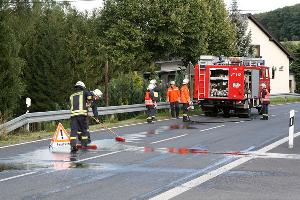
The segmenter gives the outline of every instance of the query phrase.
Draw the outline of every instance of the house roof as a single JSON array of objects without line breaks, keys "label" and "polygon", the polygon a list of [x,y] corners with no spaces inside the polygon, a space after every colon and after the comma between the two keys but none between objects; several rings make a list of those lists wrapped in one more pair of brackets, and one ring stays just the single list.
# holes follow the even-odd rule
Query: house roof
[{"label": "house roof", "polygon": [[251,14],[247,14],[248,19],[252,21],[253,23],[257,25],[259,29],[260,29],[268,36],[270,41],[272,41],[287,55],[290,60],[295,60],[295,56],[284,47],[276,38],[272,36],[270,32]]}]

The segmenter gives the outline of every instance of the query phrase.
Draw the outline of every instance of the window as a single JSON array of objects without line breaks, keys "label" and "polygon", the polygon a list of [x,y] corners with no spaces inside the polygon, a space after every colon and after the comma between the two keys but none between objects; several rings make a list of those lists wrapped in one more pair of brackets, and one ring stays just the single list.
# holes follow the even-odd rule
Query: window
[{"label": "window", "polygon": [[276,67],[273,66],[272,69],[272,77],[271,75],[272,79],[275,79],[275,75]]},{"label": "window", "polygon": [[260,45],[253,45],[253,56],[256,58],[260,58]]}]

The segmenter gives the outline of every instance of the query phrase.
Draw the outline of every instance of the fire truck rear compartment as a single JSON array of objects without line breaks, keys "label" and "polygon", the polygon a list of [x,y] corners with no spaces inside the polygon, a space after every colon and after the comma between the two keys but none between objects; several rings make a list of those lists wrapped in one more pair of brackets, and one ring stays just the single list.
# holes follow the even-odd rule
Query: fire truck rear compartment
[{"label": "fire truck rear compartment", "polygon": [[224,117],[230,117],[230,113],[232,112],[239,117],[243,118],[247,118],[250,117],[251,113],[251,107],[252,107],[251,103],[249,104],[248,100],[239,101],[227,100],[218,101],[210,100],[203,100],[200,105],[202,110],[206,116],[216,116],[221,112],[223,113]]}]

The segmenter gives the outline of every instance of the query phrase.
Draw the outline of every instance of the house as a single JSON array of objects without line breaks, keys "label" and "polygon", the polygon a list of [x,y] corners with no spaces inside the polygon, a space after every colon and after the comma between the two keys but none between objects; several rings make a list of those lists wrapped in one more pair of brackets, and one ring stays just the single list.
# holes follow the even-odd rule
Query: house
[{"label": "house", "polygon": [[[168,84],[170,81],[175,80],[176,72],[183,70],[187,69],[186,68],[183,64],[182,59],[171,59],[173,60],[161,61],[156,61],[155,64],[159,66],[160,70],[155,72],[155,73],[164,84]],[[150,73],[146,73],[148,72],[144,73],[144,77],[146,78],[150,77]]]},{"label": "house", "polygon": [[[248,31],[251,31],[251,45],[253,45],[255,52],[255,57],[262,57],[265,61],[265,65],[269,67],[269,70],[271,82],[271,93],[274,94],[295,92],[295,82],[294,75],[290,74],[289,67],[291,62],[295,60],[294,55],[287,50],[277,39],[273,37],[269,31],[251,14],[247,14],[246,16],[248,20]],[[183,68],[181,60],[171,60],[167,61],[159,61],[155,63],[160,66],[160,71],[157,72],[162,80],[166,83],[175,78],[175,72],[180,70]],[[186,72],[192,76],[192,70],[191,73]]]},{"label": "house", "polygon": [[254,47],[256,57],[262,57],[265,61],[265,65],[269,67],[270,71],[271,85],[271,94],[282,93],[287,93],[292,92],[296,89],[294,88],[295,83],[292,75],[290,76],[289,66],[291,62],[295,59],[294,55],[289,52],[277,39],[273,37],[267,29],[251,14],[247,14],[248,20],[248,31],[251,31],[251,39],[252,39],[251,43]]}]

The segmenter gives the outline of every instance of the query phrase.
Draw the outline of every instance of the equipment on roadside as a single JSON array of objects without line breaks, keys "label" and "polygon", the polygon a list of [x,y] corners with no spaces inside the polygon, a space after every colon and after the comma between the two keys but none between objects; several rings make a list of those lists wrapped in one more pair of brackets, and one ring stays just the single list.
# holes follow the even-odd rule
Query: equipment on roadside
[{"label": "equipment on roadside", "polygon": [[56,130],[54,134],[51,139],[51,142],[49,146],[49,150],[52,152],[59,153],[66,153],[70,152],[70,137],[67,131],[66,131],[61,123],[60,122],[57,126]]},{"label": "equipment on roadside", "polygon": [[125,138],[121,137],[109,128],[107,127],[97,119],[95,117],[91,116],[91,118],[93,118],[98,124],[102,124],[100,125],[107,130],[115,136],[115,140],[119,142],[125,142]]},{"label": "equipment on roadside", "polygon": [[265,66],[265,62],[260,58],[234,57],[222,57],[222,58],[214,56],[200,56],[200,59],[194,68],[194,99],[201,107],[206,116],[216,115],[219,111],[223,112],[224,117],[229,117],[232,110],[240,117],[250,117],[251,113],[251,108],[257,108],[260,113],[262,106],[260,94],[262,89],[261,85],[264,84],[270,92],[270,84],[269,67]]},{"label": "equipment on roadside", "polygon": [[88,150],[90,149],[95,150],[97,149],[97,145],[95,144],[89,144],[86,146],[84,146],[80,144],[76,144],[76,147],[77,149]]}]

